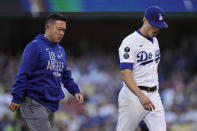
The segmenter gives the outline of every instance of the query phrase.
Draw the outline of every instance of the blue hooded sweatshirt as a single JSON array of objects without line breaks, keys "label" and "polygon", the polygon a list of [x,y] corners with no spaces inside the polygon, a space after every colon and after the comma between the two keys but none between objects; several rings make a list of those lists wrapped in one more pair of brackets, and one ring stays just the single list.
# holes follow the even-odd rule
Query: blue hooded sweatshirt
[{"label": "blue hooded sweatshirt", "polygon": [[18,72],[16,78],[16,83],[13,85],[12,94],[13,97],[12,102],[19,104],[24,96],[25,95],[29,96],[36,101],[41,104],[47,107],[53,111],[57,111],[59,104],[59,100],[65,97],[65,96],[61,88],[61,82],[63,83],[65,88],[73,95],[80,92],[79,88],[75,83],[71,76],[71,71],[67,68],[65,52],[63,48],[57,43],[52,43],[46,38],[42,35],[38,35],[35,39],[26,46],[22,57],[22,61]]}]

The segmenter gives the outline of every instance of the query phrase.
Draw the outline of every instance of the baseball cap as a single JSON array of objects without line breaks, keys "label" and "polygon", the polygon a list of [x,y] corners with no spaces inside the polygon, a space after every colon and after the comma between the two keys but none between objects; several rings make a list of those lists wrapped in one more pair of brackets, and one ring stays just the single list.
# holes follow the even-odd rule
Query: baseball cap
[{"label": "baseball cap", "polygon": [[145,12],[145,16],[149,23],[154,26],[158,28],[168,28],[168,26],[164,20],[165,16],[165,12],[160,8],[157,6],[151,6],[147,8]]}]

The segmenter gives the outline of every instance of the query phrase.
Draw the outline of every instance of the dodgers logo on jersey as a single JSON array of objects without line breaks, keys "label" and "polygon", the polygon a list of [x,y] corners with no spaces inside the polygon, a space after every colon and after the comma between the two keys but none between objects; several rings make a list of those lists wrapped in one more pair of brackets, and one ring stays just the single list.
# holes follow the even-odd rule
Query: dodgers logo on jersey
[{"label": "dodgers logo on jersey", "polygon": [[151,53],[144,52],[146,51],[142,51],[138,53],[137,56],[137,63],[140,63],[140,65],[145,65],[150,63],[153,62],[152,56],[154,55],[150,52]]},{"label": "dodgers logo on jersey", "polygon": [[160,50],[155,50],[155,59],[156,63],[158,63],[160,59]]}]

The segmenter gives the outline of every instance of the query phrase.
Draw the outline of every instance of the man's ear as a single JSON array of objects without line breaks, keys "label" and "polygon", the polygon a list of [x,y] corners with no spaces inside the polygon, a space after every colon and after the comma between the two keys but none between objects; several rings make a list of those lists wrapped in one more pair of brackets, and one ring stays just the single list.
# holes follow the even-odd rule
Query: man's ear
[{"label": "man's ear", "polygon": [[143,17],[143,23],[147,23],[147,21],[146,17]]},{"label": "man's ear", "polygon": [[50,25],[48,24],[45,25],[45,30],[48,30],[50,27]]}]

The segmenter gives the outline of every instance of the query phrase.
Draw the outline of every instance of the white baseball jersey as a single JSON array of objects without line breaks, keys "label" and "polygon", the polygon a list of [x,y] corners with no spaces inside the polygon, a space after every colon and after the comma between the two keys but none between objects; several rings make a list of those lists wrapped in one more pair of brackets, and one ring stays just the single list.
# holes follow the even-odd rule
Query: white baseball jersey
[{"label": "white baseball jersey", "polygon": [[[119,49],[120,65],[120,69],[133,69],[132,75],[138,86],[144,86],[149,87],[158,86],[158,74],[157,69],[160,58],[160,52],[158,42],[156,38],[147,38],[141,34],[139,30],[133,33],[125,38],[122,43]],[[119,114],[117,126],[117,131],[134,131],[137,127],[140,121],[144,120],[149,130],[150,131],[166,131],[165,113],[163,107],[158,90],[152,92],[148,92],[144,90],[140,90],[152,101],[156,110],[150,111],[145,110],[140,101],[138,97],[127,87],[125,83],[123,83],[123,86],[119,94],[118,102],[119,104]]]},{"label": "white baseball jersey", "polygon": [[[122,69],[126,68],[134,70],[133,71],[132,75],[138,86],[143,86],[150,87],[157,86],[158,84],[158,74],[157,70],[160,58],[160,51],[157,39],[155,37],[150,40],[144,37],[139,31],[135,31],[135,32],[125,38],[122,43],[119,49],[120,64],[120,68]],[[126,86],[125,83],[124,86]]]}]

